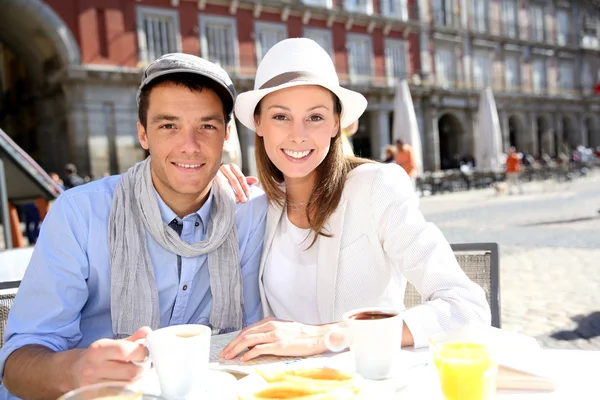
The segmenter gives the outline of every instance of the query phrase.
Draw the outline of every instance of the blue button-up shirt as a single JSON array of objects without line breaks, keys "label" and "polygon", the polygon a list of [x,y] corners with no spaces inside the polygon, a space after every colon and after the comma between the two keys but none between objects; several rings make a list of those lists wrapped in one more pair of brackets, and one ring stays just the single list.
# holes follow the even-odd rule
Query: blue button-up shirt
[{"label": "blue button-up shirt", "polygon": [[[74,348],[85,348],[98,339],[113,337],[110,309],[110,287],[111,283],[108,242],[108,222],[114,189],[121,178],[114,176],[71,189],[59,197],[44,220],[31,260],[19,289],[6,326],[6,341],[0,352],[0,370],[3,374],[6,359],[15,350],[26,345],[43,345],[54,351],[63,351]],[[177,266],[177,256],[161,247],[150,235],[146,233],[147,247],[153,265],[159,296],[161,327],[187,323],[208,324],[212,303],[209,275],[206,255],[190,258],[182,257],[180,275]],[[267,198],[260,189],[253,187],[250,201],[236,205],[236,223],[239,241],[246,325],[262,319],[258,282],[258,273],[266,224]],[[181,238],[189,244],[205,239],[213,196],[212,192],[200,210],[181,219],[157,196],[163,223],[168,224],[175,219],[183,226]],[[0,398],[12,398],[3,386],[0,389]]]}]

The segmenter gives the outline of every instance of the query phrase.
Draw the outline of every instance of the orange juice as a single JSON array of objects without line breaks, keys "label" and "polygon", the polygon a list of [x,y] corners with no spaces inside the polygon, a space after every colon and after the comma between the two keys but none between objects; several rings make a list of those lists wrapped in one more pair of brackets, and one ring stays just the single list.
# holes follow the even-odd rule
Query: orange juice
[{"label": "orange juice", "polygon": [[435,364],[439,373],[442,392],[447,400],[487,400],[493,398],[496,388],[497,365],[486,345],[464,342],[439,344],[432,349]]}]

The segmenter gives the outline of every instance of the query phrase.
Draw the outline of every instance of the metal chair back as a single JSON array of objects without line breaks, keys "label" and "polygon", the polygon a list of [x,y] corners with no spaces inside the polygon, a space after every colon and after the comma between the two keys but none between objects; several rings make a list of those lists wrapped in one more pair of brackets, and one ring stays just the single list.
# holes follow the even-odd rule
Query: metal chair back
[{"label": "metal chair back", "polygon": [[[469,278],[483,288],[492,313],[492,326],[500,328],[500,305],[499,260],[499,252],[497,243],[465,243],[451,245],[458,263]],[[417,292],[413,285],[407,282],[407,286],[404,299],[405,306],[409,308],[422,303],[421,295]]]}]

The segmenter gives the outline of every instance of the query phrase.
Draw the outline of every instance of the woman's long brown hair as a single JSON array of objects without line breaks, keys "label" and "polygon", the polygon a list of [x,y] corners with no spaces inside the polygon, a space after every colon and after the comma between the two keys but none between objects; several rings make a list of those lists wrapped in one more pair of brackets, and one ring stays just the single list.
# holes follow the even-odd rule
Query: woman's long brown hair
[{"label": "woman's long brown hair", "polygon": [[[316,179],[313,191],[306,206],[306,211],[310,229],[316,233],[309,248],[313,246],[319,235],[331,237],[331,233],[324,230],[325,223],[338,207],[343,190],[347,175],[350,171],[361,164],[374,162],[373,161],[357,157],[344,155],[340,128],[336,136],[331,139],[330,148],[328,153],[322,162],[316,169]],[[283,208],[286,201],[286,195],[280,186],[284,179],[283,173],[277,168],[269,158],[265,150],[263,138],[255,134],[255,154],[259,179],[269,201],[274,202]],[[333,93],[335,114],[340,118],[342,109],[341,102]],[[255,119],[260,118],[260,102],[255,109]]]}]

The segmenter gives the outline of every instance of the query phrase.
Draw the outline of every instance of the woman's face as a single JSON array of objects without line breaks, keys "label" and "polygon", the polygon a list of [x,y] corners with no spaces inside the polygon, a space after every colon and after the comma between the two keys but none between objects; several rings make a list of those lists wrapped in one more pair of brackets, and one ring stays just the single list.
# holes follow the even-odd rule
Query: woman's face
[{"label": "woman's face", "polygon": [[326,156],[330,147],[331,139],[339,133],[339,116],[335,110],[334,97],[330,91],[320,86],[312,85],[302,85],[279,90],[269,94],[263,98],[260,104],[260,115],[255,118],[257,134],[263,138],[266,152],[269,158],[286,178],[302,178],[311,175]]}]

